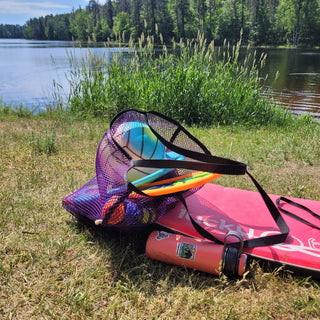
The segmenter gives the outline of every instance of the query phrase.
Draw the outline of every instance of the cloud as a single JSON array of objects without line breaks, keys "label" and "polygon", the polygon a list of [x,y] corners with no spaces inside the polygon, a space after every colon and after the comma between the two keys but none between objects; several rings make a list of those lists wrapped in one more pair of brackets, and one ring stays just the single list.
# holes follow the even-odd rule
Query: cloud
[{"label": "cloud", "polygon": [[72,6],[63,4],[59,4],[52,2],[29,2],[17,1],[19,2],[11,1],[0,1],[0,13],[5,14],[16,14],[14,15],[20,14],[36,16],[42,16],[53,13],[53,11],[64,9],[68,11],[72,9]]}]

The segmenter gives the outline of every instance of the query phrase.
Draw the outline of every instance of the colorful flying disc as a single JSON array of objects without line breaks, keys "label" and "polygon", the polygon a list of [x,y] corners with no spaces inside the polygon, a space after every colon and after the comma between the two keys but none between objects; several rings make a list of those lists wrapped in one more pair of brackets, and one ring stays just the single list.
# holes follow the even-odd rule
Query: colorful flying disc
[{"label": "colorful flying disc", "polygon": [[[114,135],[114,138],[117,142],[134,160],[141,159],[159,159],[180,160],[184,160],[184,156],[172,151],[166,151],[165,147],[157,137],[153,133],[148,125],[138,122],[127,122],[119,125]],[[132,168],[127,173],[127,180],[137,186],[139,186],[153,181],[175,169],[166,169],[144,168]]]},{"label": "colorful flying disc", "polygon": [[199,187],[221,176],[221,174],[218,174],[206,172],[194,172],[187,175],[177,177],[145,185],[140,188],[143,192],[150,196],[159,196],[183,191],[194,188]]}]

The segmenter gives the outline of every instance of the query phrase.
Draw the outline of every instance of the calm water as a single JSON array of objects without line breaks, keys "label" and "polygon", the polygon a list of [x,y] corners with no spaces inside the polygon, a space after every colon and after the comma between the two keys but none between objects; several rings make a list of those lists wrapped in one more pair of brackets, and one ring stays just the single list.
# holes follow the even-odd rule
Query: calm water
[{"label": "calm water", "polygon": [[[271,94],[275,100],[289,108],[295,113],[309,113],[320,118],[320,49],[263,49],[263,52],[267,53],[266,65],[263,71],[266,76],[267,73],[268,77],[265,85],[271,90]],[[274,82],[277,71],[279,72],[279,78]]]},{"label": "calm water", "polygon": [[[74,48],[72,42],[66,41],[36,41],[9,39],[0,39],[0,96],[5,104],[9,104],[18,105],[22,102],[30,108],[37,106],[44,106],[53,99],[52,95],[55,82],[61,85],[67,94],[69,86],[66,76],[70,70],[69,58],[67,52],[71,53],[78,60],[87,53],[88,48]],[[114,48],[106,50],[105,48],[90,48],[97,54],[104,55],[107,60],[111,60],[113,52],[119,52],[119,48]]]},{"label": "calm water", "polygon": [[[67,51],[71,51],[76,58],[80,58],[87,52],[87,48],[72,48],[72,42],[15,40],[9,39],[0,39],[0,96],[5,103],[18,104],[22,102],[31,108],[40,105],[44,106],[52,100],[53,85],[54,81],[62,85],[66,93],[68,90],[68,83],[65,76],[70,69]],[[270,89],[273,98],[291,109],[295,113],[310,113],[320,118],[320,50],[308,49],[257,49],[268,54],[262,76],[268,75],[265,85],[266,89]],[[119,51],[119,49],[92,48],[91,50],[98,54],[105,54],[106,60],[111,59],[113,52]],[[280,74],[275,82],[274,80],[278,70]]]}]

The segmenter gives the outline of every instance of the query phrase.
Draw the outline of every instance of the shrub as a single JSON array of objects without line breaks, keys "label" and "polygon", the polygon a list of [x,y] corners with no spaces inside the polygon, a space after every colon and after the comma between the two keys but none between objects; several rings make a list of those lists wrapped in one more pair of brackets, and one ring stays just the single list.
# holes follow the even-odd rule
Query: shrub
[{"label": "shrub", "polygon": [[69,99],[70,111],[81,116],[105,116],[109,119],[120,111],[132,108],[143,110],[156,110],[188,125],[237,124],[247,125],[286,124],[294,118],[290,112],[274,105],[263,93],[259,70],[263,66],[266,56],[252,57],[248,53],[243,62],[239,62],[239,52],[241,41],[235,47],[224,46],[223,50],[216,50],[213,42],[208,45],[201,34],[196,39],[185,44],[181,41],[173,44],[172,48],[162,47],[160,52],[154,48],[153,38],[141,36],[138,48],[130,42],[129,50],[131,54],[125,55],[121,52],[107,65],[103,57],[97,57],[90,51],[80,63],[71,56],[69,61],[73,66],[69,79],[71,88]]}]

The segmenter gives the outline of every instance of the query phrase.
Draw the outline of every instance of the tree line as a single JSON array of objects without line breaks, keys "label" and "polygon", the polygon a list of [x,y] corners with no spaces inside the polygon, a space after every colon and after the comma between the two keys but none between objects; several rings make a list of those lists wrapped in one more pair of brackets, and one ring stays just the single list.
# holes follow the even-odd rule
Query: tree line
[{"label": "tree line", "polygon": [[257,45],[280,45],[287,44],[311,46],[320,45],[320,0],[113,0],[108,0],[103,3],[94,0],[90,0],[86,8],[73,9],[70,14],[48,15],[44,17],[30,19],[24,26],[0,25],[0,38],[9,37],[16,38],[22,36],[27,39],[56,40],[104,41],[117,39],[121,35],[126,41],[131,36],[135,41],[143,33],[168,43],[174,39],[195,38],[199,31],[209,40],[215,40],[218,45],[226,39],[232,43],[238,41],[241,32],[243,41]]},{"label": "tree line", "polygon": [[5,24],[0,24],[0,38],[24,38],[24,26],[16,25]]}]

